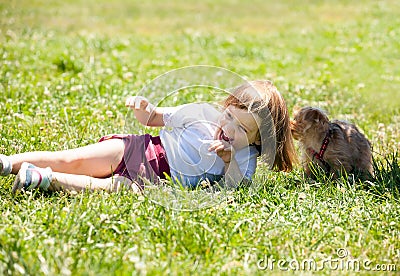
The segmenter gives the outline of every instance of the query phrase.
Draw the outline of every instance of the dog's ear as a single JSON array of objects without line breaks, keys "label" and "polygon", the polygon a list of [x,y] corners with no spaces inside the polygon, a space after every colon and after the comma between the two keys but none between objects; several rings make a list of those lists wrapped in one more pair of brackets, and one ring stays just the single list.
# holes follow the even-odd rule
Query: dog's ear
[{"label": "dog's ear", "polygon": [[292,131],[295,131],[297,127],[297,122],[294,120],[290,120],[289,127],[292,133],[294,132]]},{"label": "dog's ear", "polygon": [[327,115],[322,111],[318,109],[314,108],[311,108],[307,113],[305,117],[306,120],[309,121],[317,123],[324,123],[329,121]]}]

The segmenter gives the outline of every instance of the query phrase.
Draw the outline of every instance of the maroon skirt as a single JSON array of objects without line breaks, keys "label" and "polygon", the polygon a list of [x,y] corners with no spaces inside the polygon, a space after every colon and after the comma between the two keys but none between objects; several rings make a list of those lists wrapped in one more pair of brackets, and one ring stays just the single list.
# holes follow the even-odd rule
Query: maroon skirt
[{"label": "maroon skirt", "polygon": [[170,169],[166,157],[165,150],[162,144],[159,136],[152,136],[148,134],[143,135],[121,134],[115,134],[113,135],[108,135],[103,137],[98,141],[100,142],[111,139],[122,139],[125,145],[124,156],[117,168],[113,171],[113,175],[120,175],[138,183],[142,189],[146,180],[156,184],[160,178],[163,179],[170,175]]}]

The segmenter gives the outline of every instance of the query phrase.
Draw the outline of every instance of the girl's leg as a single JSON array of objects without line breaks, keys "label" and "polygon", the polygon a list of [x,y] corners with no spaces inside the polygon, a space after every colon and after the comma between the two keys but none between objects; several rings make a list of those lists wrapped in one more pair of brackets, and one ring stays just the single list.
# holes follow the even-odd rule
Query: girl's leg
[{"label": "girl's leg", "polygon": [[41,168],[50,167],[53,171],[71,174],[86,175],[99,178],[108,176],[115,170],[123,158],[124,152],[124,141],[121,139],[110,139],[102,142],[74,149],[52,152],[47,151],[29,152],[9,156],[12,166],[12,173],[17,174],[23,162],[27,162]]},{"label": "girl's leg", "polygon": [[51,191],[67,190],[68,191],[78,191],[89,190],[93,191],[98,190],[104,190],[110,192],[115,192],[119,191],[123,189],[127,189],[131,190],[136,193],[140,193],[140,190],[136,184],[130,180],[122,176],[116,176],[108,178],[96,178],[84,175],[76,175],[63,173],[53,172],[52,174],[53,180],[50,185],[48,189]]},{"label": "girl's leg", "polygon": [[122,189],[132,190],[137,193],[140,193],[139,186],[134,182],[122,176],[117,175],[107,178],[97,178],[85,175],[69,174],[67,173],[53,172],[49,167],[45,168],[41,168],[26,162],[22,164],[14,183],[12,192],[14,193],[18,190],[22,189],[26,190],[39,189],[55,191],[63,190],[70,191],[76,191],[89,190],[93,191],[98,190],[104,190],[110,192],[116,192]]}]

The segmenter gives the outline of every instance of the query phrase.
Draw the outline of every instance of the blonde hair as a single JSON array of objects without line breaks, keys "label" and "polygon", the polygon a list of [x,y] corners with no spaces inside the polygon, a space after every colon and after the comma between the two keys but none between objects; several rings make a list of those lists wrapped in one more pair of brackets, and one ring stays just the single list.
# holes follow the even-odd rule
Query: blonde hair
[{"label": "blonde hair", "polygon": [[[248,82],[234,89],[224,102],[224,107],[233,106],[258,115],[262,121],[259,127],[259,133],[261,140],[261,156],[268,161],[272,158],[271,154],[271,150],[275,150],[275,156],[271,163],[274,169],[280,171],[291,171],[296,160],[296,154],[293,139],[290,128],[290,116],[285,101],[271,81],[258,80]],[[276,144],[271,144],[274,140]]]}]

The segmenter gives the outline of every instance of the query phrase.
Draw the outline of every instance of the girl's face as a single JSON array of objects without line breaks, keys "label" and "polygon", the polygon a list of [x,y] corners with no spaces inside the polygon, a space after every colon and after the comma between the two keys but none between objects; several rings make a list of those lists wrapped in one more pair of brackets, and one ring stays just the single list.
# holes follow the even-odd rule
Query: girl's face
[{"label": "girl's face", "polygon": [[215,135],[215,139],[223,140],[229,143],[237,150],[241,149],[253,143],[260,144],[260,140],[259,135],[258,126],[257,122],[261,121],[258,115],[250,113],[245,110],[232,106],[228,106],[224,111],[221,116],[219,122],[219,128]]}]

